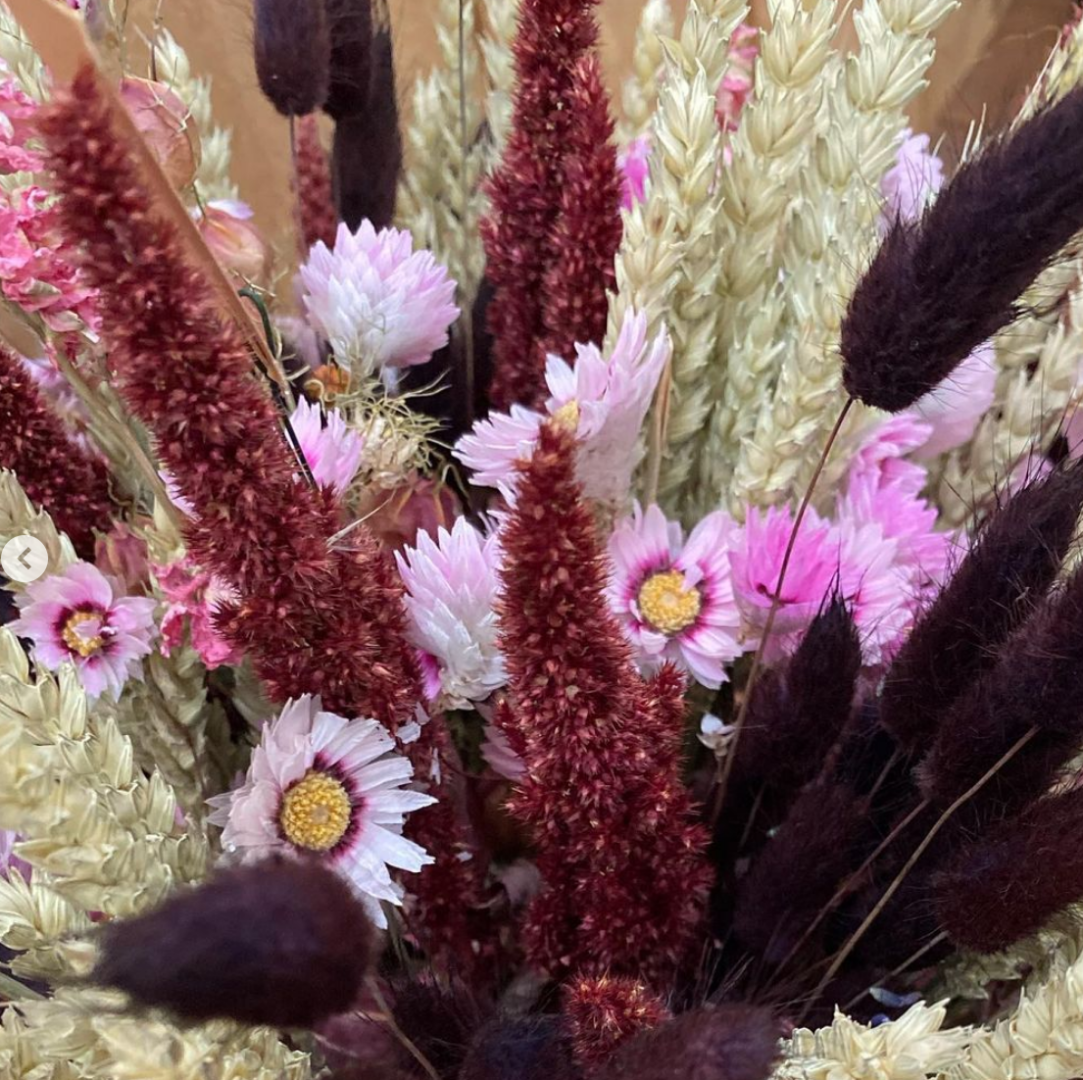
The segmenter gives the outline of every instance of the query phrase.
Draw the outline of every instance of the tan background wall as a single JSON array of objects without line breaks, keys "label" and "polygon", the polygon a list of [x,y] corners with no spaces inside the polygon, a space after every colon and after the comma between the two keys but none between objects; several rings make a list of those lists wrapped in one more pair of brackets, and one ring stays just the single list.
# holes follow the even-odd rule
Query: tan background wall
[{"label": "tan background wall", "polygon": [[[961,143],[968,125],[987,105],[990,125],[1001,122],[1040,66],[1072,8],[1071,0],[965,0],[940,30],[940,53],[932,74],[933,86],[913,110],[914,127],[937,136],[944,135],[947,151]],[[136,22],[147,26],[155,8],[160,8],[165,21],[190,54],[194,71],[213,76],[215,109],[219,122],[233,127],[235,142],[235,176],[269,236],[278,233],[286,218],[287,166],[287,127],[261,97],[256,86],[250,51],[251,0],[130,0]],[[401,97],[405,97],[414,74],[432,64],[434,56],[433,16],[438,0],[390,0],[396,29]],[[615,83],[626,71],[641,6],[640,0],[602,0],[601,17],[605,63]],[[765,0],[753,0],[762,19]],[[685,0],[675,0],[675,7],[683,8]]]}]

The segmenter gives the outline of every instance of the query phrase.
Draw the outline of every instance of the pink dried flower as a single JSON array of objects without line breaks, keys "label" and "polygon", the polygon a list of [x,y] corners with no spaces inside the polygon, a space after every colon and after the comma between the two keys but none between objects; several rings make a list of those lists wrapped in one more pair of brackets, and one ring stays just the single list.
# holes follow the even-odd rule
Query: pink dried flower
[{"label": "pink dried flower", "polygon": [[200,161],[200,146],[198,130],[191,120],[188,107],[182,98],[166,84],[146,79],[128,76],[122,79],[117,92],[132,121],[173,187],[178,191],[184,191],[194,182]]},{"label": "pink dried flower", "polygon": [[972,438],[981,419],[994,404],[997,375],[994,347],[988,343],[981,346],[958,366],[946,379],[914,404],[913,412],[932,428],[927,440],[913,452],[916,458],[928,459],[963,445]]},{"label": "pink dried flower", "polygon": [[264,284],[270,265],[270,252],[259,231],[252,222],[253,212],[247,204],[234,200],[216,200],[206,204],[198,220],[200,234],[221,266],[242,283]]},{"label": "pink dried flower", "polygon": [[348,428],[341,414],[335,409],[328,409],[324,415],[319,407],[301,398],[291,417],[291,424],[316,483],[321,487],[331,489],[339,498],[347,491],[359,470],[364,442],[358,433]]},{"label": "pink dried flower", "polygon": [[355,234],[340,224],[333,249],[318,241],[300,272],[305,289],[304,303],[313,327],[330,343],[340,364],[361,366],[368,371],[422,364],[449,342],[448,329],[460,313],[453,301],[456,285],[429,251],[413,251],[411,233],[390,228],[377,232],[366,219]]},{"label": "pink dried flower", "polygon": [[141,591],[147,583],[149,568],[147,542],[123,522],[115,522],[109,532],[96,540],[94,562],[102,573],[120,583],[126,593]]},{"label": "pink dried flower", "polygon": [[351,882],[378,927],[388,926],[379,902],[401,904],[404,890],[390,877],[390,868],[416,873],[434,861],[421,847],[401,836],[406,814],[434,804],[432,796],[405,789],[414,774],[410,762],[394,750],[394,740],[375,719],[348,719],[322,710],[319,697],[306,696],[286,703],[279,717],[264,727],[260,745],[255,749],[244,785],[235,791],[211,798],[211,822],[223,827],[224,850],[250,863],[274,854],[325,859]]},{"label": "pink dried flower", "polygon": [[526,766],[520,755],[515,752],[507,735],[496,724],[487,723],[484,728],[484,740],[481,747],[482,754],[486,762],[493,771],[503,778],[517,783],[522,780],[526,773]]},{"label": "pink dried flower", "polygon": [[39,315],[51,330],[62,333],[98,326],[95,291],[85,285],[72,260],[72,249],[60,240],[59,219],[48,192],[39,187],[31,186],[0,198],[0,287],[7,298],[27,311]]},{"label": "pink dried flower", "polygon": [[728,549],[735,525],[723,511],[710,514],[697,525],[685,543],[680,524],[667,521],[660,508],[652,505],[644,512],[637,506],[632,518],[618,525],[610,538],[609,551],[614,566],[608,593],[611,607],[636,650],[639,662],[651,670],[668,661],[687,671],[701,684],[716,689],[726,680],[724,665],[736,659],[743,651],[739,638],[741,618],[733,597]]},{"label": "pink dried flower", "polygon": [[742,24],[734,31],[729,44],[727,68],[716,93],[716,113],[720,127],[725,131],[731,132],[736,131],[743,110],[754,89],[754,65],[759,54],[758,29],[748,24]]},{"label": "pink dried flower", "polygon": [[28,585],[24,594],[16,599],[20,617],[11,624],[12,631],[33,641],[35,661],[54,672],[66,663],[74,664],[87,695],[95,699],[108,691],[116,700],[129,678],[142,679],[142,658],[150,654],[154,630],[154,600],[121,595],[118,586],[90,563],[76,562],[61,572]]},{"label": "pink dried flower", "polygon": [[938,156],[930,151],[930,137],[925,134],[914,135],[910,129],[905,129],[896,157],[896,162],[884,175],[881,181],[881,190],[885,200],[884,216],[886,221],[898,218],[909,222],[918,218],[940,190],[944,179],[943,163]]},{"label": "pink dried flower", "polygon": [[618,166],[621,172],[623,182],[622,193],[622,208],[630,211],[636,204],[644,201],[646,197],[646,185],[649,178],[649,160],[652,147],[650,134],[643,134],[632,140],[618,156]]},{"label": "pink dried flower", "polygon": [[[12,77],[0,77],[0,173],[37,172],[44,168],[41,154],[27,147],[27,142],[34,137],[38,104],[21,89]],[[0,75],[6,75],[8,68],[0,61]]]},{"label": "pink dried flower", "polygon": [[[862,634],[866,662],[880,663],[886,650],[896,645],[908,622],[910,596],[906,574],[896,566],[898,547],[875,522],[847,519],[835,527],[810,509],[802,523],[788,570],[768,652],[772,659],[791,651],[812,620],[835,593],[851,606],[855,623]],[[744,618],[748,646],[759,639],[771,607],[785,550],[793,527],[793,517],[789,507],[773,507],[766,511],[751,507],[745,526],[737,535],[730,553],[734,596]]]},{"label": "pink dried flower", "polygon": [[190,642],[207,668],[212,669],[225,665],[235,666],[241,662],[244,653],[231,643],[218,631],[215,621],[219,605],[236,603],[236,593],[222,580],[196,566],[191,558],[187,557],[166,566],[154,566],[155,576],[168,604],[161,623],[161,652],[166,656],[185,643],[185,619],[188,627]]},{"label": "pink dried flower", "polygon": [[[574,367],[558,357],[550,357],[545,377],[551,394],[545,405],[548,414],[577,437],[576,475],[587,497],[618,506],[625,500],[638,459],[639,433],[659,379],[670,354],[670,342],[664,330],[648,345],[646,317],[629,311],[611,355],[606,359],[596,345],[576,345],[577,361]],[[530,457],[545,415],[513,405],[510,415],[496,413],[474,425],[473,432],[459,440],[454,455],[474,471],[475,484],[497,487],[508,501],[514,501],[518,465]]]},{"label": "pink dried flower", "polygon": [[435,540],[423,532],[418,537],[417,546],[396,554],[399,570],[407,590],[406,605],[410,620],[409,637],[422,653],[426,696],[449,708],[469,708],[473,703],[484,700],[507,682],[503,657],[497,645],[497,617],[494,609],[498,590],[497,568],[501,557],[495,533],[487,538],[461,517],[449,532],[440,527]]}]

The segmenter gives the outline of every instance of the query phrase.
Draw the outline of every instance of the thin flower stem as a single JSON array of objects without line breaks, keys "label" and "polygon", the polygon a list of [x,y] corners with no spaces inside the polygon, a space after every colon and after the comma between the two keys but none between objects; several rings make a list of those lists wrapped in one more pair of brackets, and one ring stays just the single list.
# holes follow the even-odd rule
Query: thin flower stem
[{"label": "thin flower stem", "polygon": [[848,397],[831,431],[798,510],[783,558],[761,639],[755,654],[733,730],[728,752],[720,766],[720,773],[710,816],[711,825],[715,824],[723,807],[740,737],[747,715],[781,603],[782,591],[800,529],[834,444],[855,402],[854,397]]},{"label": "thin flower stem", "polygon": [[838,972],[854,949],[900,887],[908,875],[943,827],[962,806],[988,783],[1037,733],[1038,728],[1032,727],[977,781],[951,804],[938,819],[915,850],[871,911],[838,952],[833,961],[813,992],[798,1022],[802,1022],[815,1001]]},{"label": "thin flower stem", "polygon": [[[947,939],[948,935],[945,930],[936,935],[898,965],[882,979],[878,985],[882,984],[906,971],[911,965],[932,949]],[[855,996],[843,1006],[843,1011],[848,1012],[858,1004],[874,987],[870,986]]]}]

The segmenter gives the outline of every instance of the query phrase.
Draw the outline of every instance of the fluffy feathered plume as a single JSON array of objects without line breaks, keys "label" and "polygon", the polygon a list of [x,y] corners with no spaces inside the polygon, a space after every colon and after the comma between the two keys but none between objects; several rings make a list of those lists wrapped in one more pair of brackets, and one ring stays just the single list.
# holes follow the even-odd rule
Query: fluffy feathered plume
[{"label": "fluffy feathered plume", "polygon": [[558,1017],[541,1016],[513,1019],[497,1019],[478,1032],[457,1075],[458,1080],[578,1080],[579,1074],[573,1063],[569,1038]]},{"label": "fluffy feathered plume", "polygon": [[620,213],[622,190],[608,101],[597,56],[590,52],[575,66],[568,107],[571,111],[560,196],[559,215],[550,238],[549,264],[545,273],[542,352],[573,359],[575,343],[599,343],[604,339],[608,309],[607,292],[616,286],[615,257],[623,231]]},{"label": "fluffy feathered plume", "polygon": [[60,529],[67,533],[79,554],[85,559],[93,559],[95,530],[106,534],[111,528],[111,505],[107,472],[102,462],[92,457],[68,436],[60,419],[41,395],[33,381],[18,359],[5,348],[0,349],[0,467],[14,472],[28,497],[48,512]]},{"label": "fluffy feathered plume", "polygon": [[1006,816],[1046,792],[1058,772],[1083,742],[1083,633],[1083,572],[1077,572],[1063,589],[1052,595],[1003,645],[993,666],[982,675],[942,717],[933,747],[920,766],[921,787],[937,806],[946,806],[965,792],[1033,727],[1038,734],[997,772],[997,776],[972,803],[995,806],[997,816]]},{"label": "fluffy feathered plume", "polygon": [[780,1025],[768,1010],[751,1006],[727,1005],[715,1008],[705,1007],[688,1012],[634,1039],[596,1074],[598,1080],[766,1080],[779,1056]]},{"label": "fluffy feathered plume", "polygon": [[296,192],[303,243],[306,251],[321,240],[330,247],[334,244],[337,225],[328,157],[320,140],[319,127],[316,116],[305,116],[297,124]]},{"label": "fluffy feathered plume", "polygon": [[1083,897],[1083,849],[1078,842],[1083,824],[1083,789],[1047,798],[1033,805],[1017,819],[998,827],[993,835],[966,848],[934,882],[937,915],[957,946],[981,953],[997,952],[1040,930],[1061,910]]},{"label": "fluffy feathered plume", "polygon": [[284,860],[227,870],[194,890],[179,893],[154,910],[137,918],[110,924],[103,934],[101,955],[91,977],[95,983],[127,992],[135,1006],[164,1009],[189,1022],[226,1017],[245,1024],[304,1028],[350,1008],[376,955],[376,934],[358,898],[340,874],[319,864]]},{"label": "fluffy feathered plume", "polygon": [[254,46],[256,71],[261,90],[280,113],[286,116],[306,115],[319,108],[327,98],[330,85],[331,44],[323,0],[254,0]]},{"label": "fluffy feathered plume", "polygon": [[[481,227],[487,258],[487,275],[494,291],[486,316],[494,342],[493,404],[506,411],[514,402],[536,407],[545,396],[545,297],[547,272],[554,263],[555,230],[561,217],[567,159],[574,158],[573,179],[578,186],[601,179],[606,151],[590,140],[603,133],[608,120],[595,70],[580,67],[597,42],[596,0],[523,0],[515,48],[517,81],[513,122],[504,156],[490,183],[491,210]],[[585,217],[568,222],[568,243],[579,229],[596,234],[585,251],[596,277],[589,282],[584,272],[576,275],[586,291],[585,323],[592,325],[600,286],[610,269],[606,260],[594,261],[611,242],[604,220],[587,221]],[[613,181],[606,177],[604,187],[590,192],[592,209],[597,198],[607,204],[616,175],[614,159]],[[574,141],[579,144],[573,151],[572,128],[582,125]],[[579,94],[578,108],[572,105],[573,94]],[[571,249],[564,248],[564,258],[572,257]]]},{"label": "fluffy feathered plume", "polygon": [[667,666],[649,683],[637,675],[628,646],[605,600],[607,570],[594,519],[575,480],[575,444],[571,433],[547,423],[531,461],[522,467],[516,506],[502,535],[505,555],[501,604],[502,645],[508,662],[509,706],[498,717],[527,766],[526,778],[511,800],[512,810],[532,828],[545,888],[528,911],[525,939],[531,961],[557,977],[572,973],[628,975],[664,983],[684,958],[700,919],[710,874],[702,853],[706,835],[696,823],[680,773],[680,746],[684,710],[682,678]]},{"label": "fluffy feathered plume", "polygon": [[330,65],[330,89],[322,108],[334,119],[361,115],[368,108],[372,61],[373,17],[371,0],[325,0],[331,44]]},{"label": "fluffy feathered plume", "polygon": [[892,222],[875,258],[856,288],[843,324],[841,342],[845,388],[867,404],[894,412],[905,409],[947,377],[958,364],[1017,315],[1020,296],[1083,226],[1083,89],[1075,89],[1058,102],[994,142],[962,166],[925,215],[913,222],[897,219]]},{"label": "fluffy feathered plume", "polygon": [[992,663],[997,649],[1028,616],[1053,582],[1073,537],[1083,504],[1083,468],[1074,464],[1029,484],[993,514],[937,600],[920,618],[888,671],[881,699],[881,721],[909,752],[928,747],[939,717],[978,674]]},{"label": "fluffy feathered plume", "polygon": [[[281,702],[307,694],[320,695],[325,709],[350,717],[374,717],[393,730],[414,719],[421,692],[416,660],[406,640],[402,586],[388,555],[366,528],[352,529],[348,546],[330,543],[342,524],[334,498],[305,484],[281,433],[275,408],[251,370],[251,359],[236,329],[222,322],[208,285],[187,263],[173,228],[157,218],[129,151],[115,133],[94,73],[85,68],[45,113],[41,128],[62,195],[60,211],[67,234],[82,241],[87,277],[101,289],[104,330],[121,389],[130,407],[152,432],[159,456],[195,510],[186,538],[195,559],[236,588],[239,602],[223,609],[218,623],[234,645],[250,654],[270,696]],[[456,861],[455,882],[475,884],[484,869],[468,858],[469,846],[447,791],[457,772],[442,757],[446,744],[441,717],[433,717],[407,749],[419,780],[433,779],[439,801],[411,818],[412,838],[437,854],[437,866],[415,878],[418,935],[461,943],[469,957],[475,955],[464,924],[472,903],[470,889],[443,897],[444,863]],[[455,926],[434,927],[429,916],[454,918]]]}]

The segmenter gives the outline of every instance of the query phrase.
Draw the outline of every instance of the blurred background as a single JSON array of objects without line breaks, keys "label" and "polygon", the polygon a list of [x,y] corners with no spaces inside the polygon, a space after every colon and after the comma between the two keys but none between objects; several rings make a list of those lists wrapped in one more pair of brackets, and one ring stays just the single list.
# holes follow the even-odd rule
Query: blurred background
[{"label": "blurred background", "polygon": [[[992,129],[1005,122],[1046,58],[1062,26],[1073,16],[1074,0],[964,0],[941,29],[930,89],[919,98],[912,112],[913,127],[943,141],[943,153],[950,160],[965,138],[969,124],[984,113]],[[190,55],[194,73],[211,76],[217,122],[234,130],[234,176],[267,238],[277,246],[288,189],[288,133],[285,121],[276,114],[258,92],[251,56],[251,0],[130,0],[133,30],[150,28],[156,9]],[[434,19],[438,0],[390,0],[396,37],[400,101],[408,103],[413,78],[435,62]],[[642,3],[638,0],[603,0],[600,10],[605,63],[614,87],[627,73]],[[766,21],[766,0],[753,0],[755,22]],[[674,0],[674,8],[683,11],[685,0]],[[849,30],[843,30],[843,46],[849,44]]]}]

